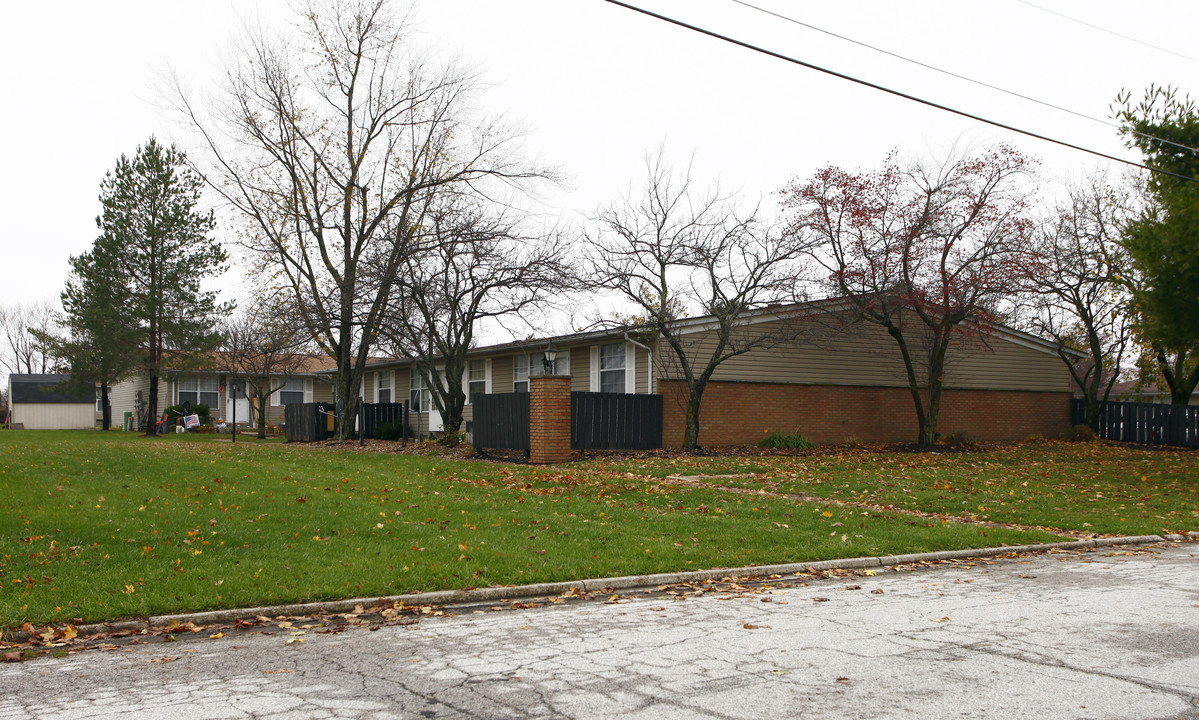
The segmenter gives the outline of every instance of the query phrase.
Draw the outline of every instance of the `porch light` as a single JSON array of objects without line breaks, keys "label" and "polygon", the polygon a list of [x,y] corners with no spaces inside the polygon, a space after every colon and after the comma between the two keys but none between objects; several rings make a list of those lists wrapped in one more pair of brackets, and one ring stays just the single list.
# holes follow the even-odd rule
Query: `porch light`
[{"label": "porch light", "polygon": [[553,374],[555,360],[558,352],[551,339],[544,350],[543,366],[545,375]]}]

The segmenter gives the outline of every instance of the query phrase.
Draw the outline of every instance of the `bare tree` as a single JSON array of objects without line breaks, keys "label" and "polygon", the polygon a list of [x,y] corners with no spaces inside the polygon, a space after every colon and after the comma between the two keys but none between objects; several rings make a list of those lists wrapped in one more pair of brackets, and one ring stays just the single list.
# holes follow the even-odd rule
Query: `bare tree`
[{"label": "bare tree", "polygon": [[[591,219],[592,228],[588,233],[587,273],[595,287],[613,291],[637,307],[637,316],[625,319],[649,334],[657,336],[670,350],[668,358],[687,386],[683,448],[692,449],[698,447],[703,394],[716,369],[727,359],[789,339],[794,330],[746,326],[753,311],[787,298],[794,272],[789,266],[799,256],[800,243],[771,230],[759,219],[757,207],[743,211],[717,188],[702,191],[695,188],[690,167],[677,173],[660,151],[645,158],[645,186],[598,210]],[[701,327],[684,326],[677,321],[689,314],[704,316]]]},{"label": "bare tree", "polygon": [[480,198],[470,199],[460,196],[429,211],[415,250],[406,256],[400,270],[396,298],[388,308],[382,333],[395,354],[413,358],[443,422],[446,443],[456,443],[467,398],[463,380],[468,368],[467,357],[482,323],[517,318],[531,309],[544,307],[567,285],[566,246],[556,232],[540,237],[521,232],[521,220]]},{"label": "bare tree", "polygon": [[292,311],[290,304],[277,298],[263,297],[249,303],[249,308],[222,325],[224,340],[221,350],[217,355],[217,368],[246,383],[257,430],[257,438],[266,438],[266,410],[271,396],[283,389],[281,378],[302,371],[310,361],[310,336]]},{"label": "bare tree", "polygon": [[7,372],[17,374],[44,374],[55,369],[57,359],[48,345],[37,337],[37,332],[55,335],[58,331],[55,307],[47,300],[24,305],[0,306],[0,341],[3,345],[0,349],[0,361]]},{"label": "bare tree", "polygon": [[919,423],[919,446],[928,447],[934,443],[948,353],[954,341],[969,336],[984,337],[1002,302],[1014,295],[1026,261],[1021,249],[1033,225],[1026,214],[1029,189],[1018,181],[1029,173],[1030,161],[1014,149],[1000,145],[977,154],[932,165],[917,162],[901,169],[893,152],[880,170],[856,174],[833,167],[822,169],[806,182],[793,181],[783,190],[784,206],[790,213],[790,232],[809,235],[809,255],[823,271],[828,293],[843,298],[861,319],[882,326],[898,345]]},{"label": "bare tree", "polygon": [[1131,297],[1123,280],[1129,270],[1128,256],[1120,244],[1120,226],[1126,215],[1127,204],[1117,190],[1109,187],[1103,175],[1095,175],[1069,190],[1068,199],[1058,205],[1029,238],[1028,262],[1024,267],[1021,313],[1024,325],[1032,332],[1052,340],[1086,402],[1085,424],[1097,430],[1099,417],[1115,383],[1120,379],[1124,363],[1133,353],[1133,313]]},{"label": "bare tree", "polygon": [[229,66],[213,119],[174,81],[178,108],[199,132],[207,152],[205,178],[250,225],[245,243],[293,295],[298,312],[320,347],[337,361],[337,397],[341,399],[341,429],[351,428],[363,372],[414,237],[437,196],[482,189],[493,191],[542,175],[517,158],[517,133],[501,120],[472,121],[473,102],[479,91],[475,76],[452,62],[440,65],[411,42],[408,17],[387,0],[312,0],[302,4],[301,32],[288,38],[252,30]]}]

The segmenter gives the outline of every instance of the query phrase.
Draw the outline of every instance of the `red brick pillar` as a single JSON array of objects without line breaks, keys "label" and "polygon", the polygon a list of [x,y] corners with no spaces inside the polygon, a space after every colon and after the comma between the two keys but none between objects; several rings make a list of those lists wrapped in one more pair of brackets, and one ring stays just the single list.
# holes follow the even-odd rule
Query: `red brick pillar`
[{"label": "red brick pillar", "polygon": [[571,460],[571,376],[546,375],[530,377],[530,450],[529,461],[533,464],[552,464]]}]

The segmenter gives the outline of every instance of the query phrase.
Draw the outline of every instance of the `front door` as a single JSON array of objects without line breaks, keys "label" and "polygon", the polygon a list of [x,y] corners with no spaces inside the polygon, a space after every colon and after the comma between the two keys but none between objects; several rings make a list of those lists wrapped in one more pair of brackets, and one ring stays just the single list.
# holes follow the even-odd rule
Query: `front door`
[{"label": "front door", "polygon": [[245,383],[231,383],[228,390],[226,420],[229,424],[235,421],[239,425],[251,425],[250,402],[246,394]]}]

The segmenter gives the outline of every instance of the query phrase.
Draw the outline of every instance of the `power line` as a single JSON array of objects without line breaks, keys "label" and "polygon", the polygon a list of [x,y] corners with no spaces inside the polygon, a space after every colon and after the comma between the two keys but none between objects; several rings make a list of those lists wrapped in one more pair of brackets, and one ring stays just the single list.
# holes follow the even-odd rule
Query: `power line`
[{"label": "power line", "polygon": [[781,60],[909,100],[999,128],[1131,166],[1189,181],[1199,182],[1194,178],[1146,165],[1005,124],[931,101],[826,68],[703,28],[618,0],[603,0],[609,3],[713,38]]},{"label": "power line", "polygon": [[[735,3],[762,13],[844,41],[932,71],[1056,110],[1119,130],[1121,126],[1109,121],[1035,98],[928,64],[902,55],[816,26],[797,19],[753,4],[744,0],[730,0]],[[1143,138],[1167,144],[1199,155],[1199,149],[1180,143],[1140,132],[1129,128],[1130,133]]]},{"label": "power line", "polygon": [[1199,63],[1199,59],[1135,38],[1065,14],[1024,0],[1015,0],[1015,1],[1046,13],[1054,15],[1075,23],[1086,26],[1117,37],[1193,62]]}]

